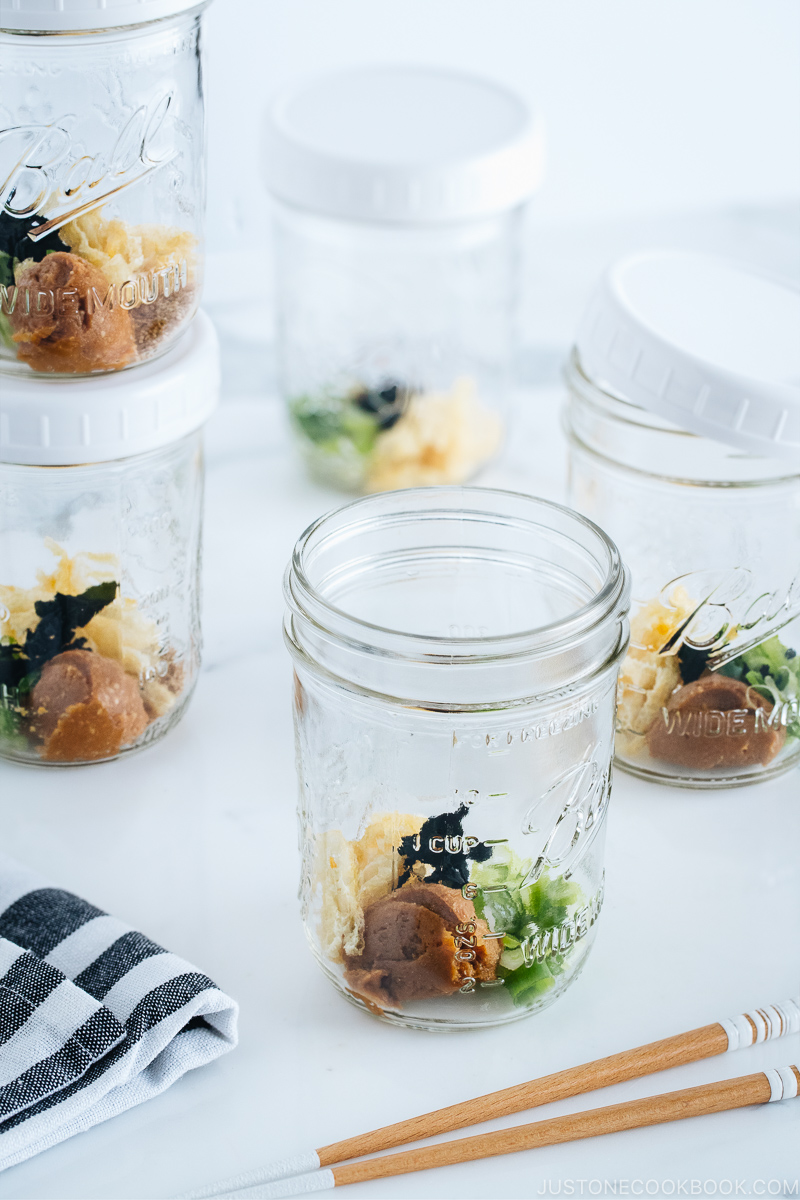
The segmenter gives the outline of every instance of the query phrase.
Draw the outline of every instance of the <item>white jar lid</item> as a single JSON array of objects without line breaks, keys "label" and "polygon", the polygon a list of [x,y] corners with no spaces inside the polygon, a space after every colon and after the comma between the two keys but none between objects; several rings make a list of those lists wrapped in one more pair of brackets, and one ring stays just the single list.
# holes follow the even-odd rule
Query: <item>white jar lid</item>
[{"label": "white jar lid", "polygon": [[202,5],[203,0],[0,0],[0,29],[18,31],[65,33],[107,29],[139,24],[170,17]]},{"label": "white jar lid", "polygon": [[54,466],[110,461],[144,453],[172,443],[203,425],[218,403],[220,383],[219,343],[210,318],[200,311],[178,343],[159,359],[119,372],[68,380],[10,376],[0,380],[0,462],[31,465]]},{"label": "white jar lid", "polygon": [[543,136],[541,124],[517,95],[486,79],[423,67],[360,68],[325,76],[281,94],[272,106],[265,136],[265,165],[269,188],[278,198],[313,212],[354,220],[417,223],[452,221],[492,215],[511,209],[528,198],[540,182],[543,169]]},{"label": "white jar lid", "polygon": [[738,263],[699,254],[671,251],[650,251],[620,260],[607,271],[589,302],[579,328],[576,346],[582,370],[599,386],[632,403],[664,417],[686,431],[726,443],[759,457],[800,459],[800,292],[789,283],[764,276]]}]

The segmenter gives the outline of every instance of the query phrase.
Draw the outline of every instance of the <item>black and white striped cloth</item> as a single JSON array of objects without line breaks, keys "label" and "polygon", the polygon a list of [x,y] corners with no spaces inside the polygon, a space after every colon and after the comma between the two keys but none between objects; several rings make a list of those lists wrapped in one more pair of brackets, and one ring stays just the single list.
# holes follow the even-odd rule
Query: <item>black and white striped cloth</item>
[{"label": "black and white striped cloth", "polygon": [[48,885],[27,869],[0,855],[0,1171],[162,1092],[185,1072],[213,1060],[236,1044],[237,1005],[193,966],[72,893]]}]

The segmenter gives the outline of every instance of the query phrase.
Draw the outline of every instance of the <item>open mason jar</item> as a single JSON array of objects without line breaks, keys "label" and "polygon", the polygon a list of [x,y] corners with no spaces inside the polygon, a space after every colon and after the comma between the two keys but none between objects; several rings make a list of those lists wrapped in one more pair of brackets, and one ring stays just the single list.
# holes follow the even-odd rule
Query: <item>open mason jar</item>
[{"label": "open mason jar", "polygon": [[499,451],[504,436],[506,395],[512,365],[521,207],[540,180],[542,133],[518,97],[485,80],[423,68],[380,68],[334,74],[283,95],[274,106],[267,133],[265,168],[274,197],[279,371],[298,447],[314,477],[347,490],[368,492],[467,481]]},{"label": "open mason jar", "polygon": [[632,577],[631,645],[620,673],[616,762],[639,777],[700,789],[753,783],[788,770],[800,761],[800,381],[800,293],[730,263],[697,255],[653,252],[624,260],[610,270],[588,306],[567,371],[569,389],[566,422],[570,445],[570,501],[615,537]]},{"label": "open mason jar", "polygon": [[26,765],[77,765],[111,759],[147,746],[164,736],[184,714],[196,682],[200,660],[199,578],[203,488],[202,425],[217,402],[219,366],[215,334],[207,317],[200,313],[187,337],[164,358],[133,373],[56,384],[30,380],[7,381],[0,390],[0,756]]},{"label": "open mason jar", "polygon": [[353,1002],[393,1023],[431,1029],[478,1027],[514,1020],[547,1006],[568,987],[586,961],[602,905],[604,824],[609,797],[617,669],[627,643],[628,585],[616,548],[596,526],[565,508],[526,496],[486,489],[418,489],[360,500],[319,520],[299,539],[286,578],[288,645],[294,660],[303,918],[311,949],[331,982]]},{"label": "open mason jar", "polygon": [[101,6],[92,0],[68,0],[47,6],[33,0],[0,0],[0,61],[3,83],[0,93],[0,371],[69,376],[114,371],[146,361],[165,351],[188,325],[197,308],[201,291],[205,172],[204,93],[201,16],[205,4],[184,0],[125,0]]}]

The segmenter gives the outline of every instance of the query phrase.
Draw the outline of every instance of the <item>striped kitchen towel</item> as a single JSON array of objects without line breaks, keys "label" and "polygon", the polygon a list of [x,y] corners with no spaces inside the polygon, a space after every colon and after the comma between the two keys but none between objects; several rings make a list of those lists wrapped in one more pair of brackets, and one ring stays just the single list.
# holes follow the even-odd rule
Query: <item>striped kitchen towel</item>
[{"label": "striped kitchen towel", "polygon": [[237,1005],[193,966],[72,893],[49,886],[27,869],[0,855],[0,1171],[162,1092],[185,1072],[208,1062],[236,1045]]}]

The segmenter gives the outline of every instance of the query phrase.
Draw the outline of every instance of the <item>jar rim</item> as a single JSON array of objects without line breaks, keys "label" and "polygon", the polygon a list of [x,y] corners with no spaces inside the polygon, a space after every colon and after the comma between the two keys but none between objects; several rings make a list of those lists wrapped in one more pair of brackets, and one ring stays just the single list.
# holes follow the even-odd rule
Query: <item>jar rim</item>
[{"label": "jar rim", "polygon": [[41,39],[48,37],[86,39],[110,34],[128,36],[186,17],[195,17],[207,7],[211,0],[146,0],[150,11],[142,13],[143,0],[121,0],[112,8],[98,9],[97,3],[90,0],[68,0],[59,7],[44,8],[27,0],[0,0],[0,34]]},{"label": "jar rim", "polygon": [[[568,436],[593,454],[626,471],[665,482],[713,488],[768,486],[798,480],[798,470],[787,459],[762,457],[725,442],[719,441],[685,429],[666,418],[637,404],[621,394],[605,381],[593,378],[586,369],[575,345],[562,367],[563,379],[573,397],[616,427],[639,432],[642,436],[657,435],[672,439],[662,445],[662,450],[693,456],[694,463],[703,453],[721,464],[717,472],[696,469],[689,471],[685,465],[672,471],[665,471],[662,458],[657,469],[643,467],[640,460],[632,461],[616,455],[606,442],[601,445],[585,442],[585,436],[577,434],[570,421],[566,418]],[[748,474],[741,474],[743,465],[747,465]]]},{"label": "jar rim", "polygon": [[[568,507],[546,499],[510,490],[469,486],[440,485],[362,497],[320,517],[305,530],[296,543],[284,580],[284,595],[292,614],[311,623],[317,631],[343,642],[395,658],[420,658],[427,663],[483,662],[517,658],[542,657],[581,640],[610,618],[622,618],[628,610],[628,577],[616,545],[598,525]],[[483,520],[505,516],[497,510],[504,502],[507,508],[514,504],[528,507],[531,513],[550,514],[577,532],[581,531],[596,551],[595,560],[601,567],[600,555],[605,555],[605,579],[592,598],[565,616],[546,624],[502,634],[460,637],[418,633],[376,624],[342,609],[322,596],[307,576],[303,554],[333,521],[352,514],[351,529],[361,513],[380,517],[379,509],[392,496],[401,507],[393,513],[388,511],[382,515],[406,520],[412,507],[419,504],[417,516],[452,513],[470,514]]]},{"label": "jar rim", "polygon": [[586,399],[591,399],[598,394],[605,400],[609,400],[631,411],[618,414],[614,413],[616,419],[694,441],[702,440],[699,435],[684,429],[665,418],[642,407],[614,390],[607,382],[594,379],[587,371],[582,362],[577,347],[573,347],[563,367],[563,377],[568,386],[577,390],[585,390],[591,394]]}]

